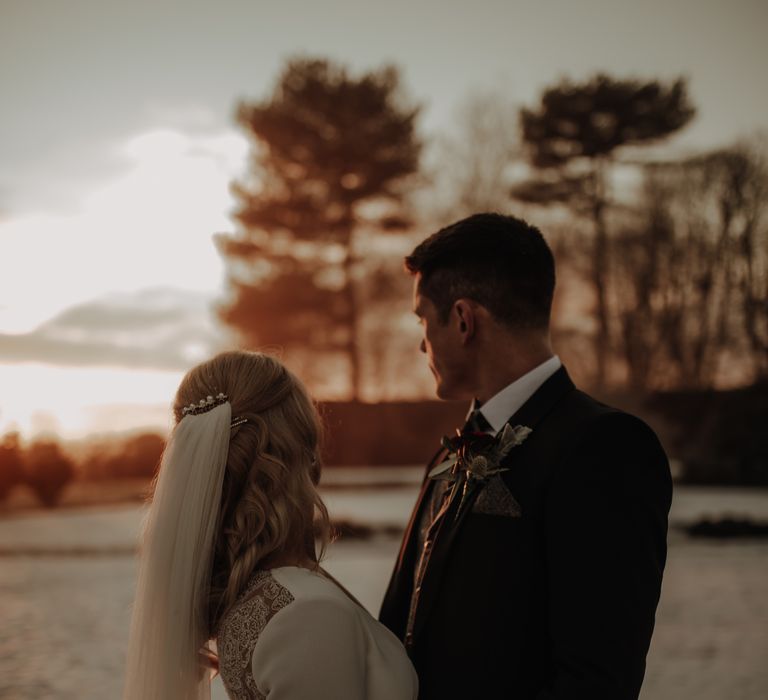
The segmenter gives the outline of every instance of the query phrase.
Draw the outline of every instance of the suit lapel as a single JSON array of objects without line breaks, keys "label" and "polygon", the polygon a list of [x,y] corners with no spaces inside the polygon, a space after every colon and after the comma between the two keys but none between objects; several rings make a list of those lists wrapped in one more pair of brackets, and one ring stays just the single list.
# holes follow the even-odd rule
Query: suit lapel
[{"label": "suit lapel", "polygon": [[[422,583],[413,629],[413,643],[415,643],[427,619],[440,587],[445,566],[449,558],[452,545],[481,489],[479,483],[474,483],[462,503],[461,488],[458,488],[440,524]],[[512,426],[523,425],[535,429],[565,395],[575,388],[563,366],[552,375],[508,421]],[[508,464],[514,461],[524,445],[513,449],[503,463]],[[422,490],[423,495],[426,491],[426,483]],[[414,517],[409,527],[413,527]]]}]

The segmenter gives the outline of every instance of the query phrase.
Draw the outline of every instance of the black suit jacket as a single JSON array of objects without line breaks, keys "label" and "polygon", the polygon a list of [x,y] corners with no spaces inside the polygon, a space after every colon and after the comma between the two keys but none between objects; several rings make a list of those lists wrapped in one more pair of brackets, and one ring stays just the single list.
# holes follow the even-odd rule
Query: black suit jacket
[{"label": "black suit jacket", "polygon": [[[438,531],[422,584],[412,637],[405,642],[420,678],[420,699],[509,698],[513,700],[627,700],[639,697],[666,557],[667,518],[671,500],[671,480],[667,458],[653,431],[639,419],[599,403],[574,387],[564,368],[559,369],[509,421],[534,429],[524,443],[514,448],[505,461],[504,484],[520,506],[520,517],[482,514],[471,510],[480,490],[473,490],[456,518],[456,498]],[[381,610],[380,620],[404,640],[417,556],[417,522],[433,485],[426,479],[412,517]]]}]

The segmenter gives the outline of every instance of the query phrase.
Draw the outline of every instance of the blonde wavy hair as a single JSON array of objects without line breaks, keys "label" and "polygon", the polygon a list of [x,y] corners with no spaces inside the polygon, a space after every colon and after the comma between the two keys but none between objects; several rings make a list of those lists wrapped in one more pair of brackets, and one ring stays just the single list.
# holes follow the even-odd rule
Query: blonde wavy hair
[{"label": "blonde wavy hair", "polygon": [[[328,542],[330,530],[328,512],[317,491],[321,468],[319,454],[322,431],[318,413],[302,382],[274,357],[256,352],[233,351],[220,354],[190,370],[179,386],[173,409],[177,424],[183,417],[182,408],[208,396],[215,396],[222,392],[228,396],[232,418],[248,419],[231,431],[215,540],[208,606],[209,634],[214,637],[225,613],[238,599],[255,571],[287,556],[318,563]],[[320,540],[319,557],[316,551],[316,533]]]}]

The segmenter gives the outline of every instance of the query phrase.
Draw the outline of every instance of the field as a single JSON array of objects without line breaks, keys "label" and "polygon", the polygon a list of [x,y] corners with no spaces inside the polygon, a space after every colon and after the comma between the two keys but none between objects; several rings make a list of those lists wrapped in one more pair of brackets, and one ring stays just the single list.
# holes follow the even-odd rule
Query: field
[{"label": "field", "polygon": [[[135,566],[133,555],[143,509],[134,503],[108,506],[73,507],[51,512],[32,510],[6,515],[0,523],[0,698],[11,700],[91,700],[119,697]],[[647,700],[763,700],[768,694],[768,539],[720,542],[690,539],[676,528],[670,532],[670,555],[642,699]],[[333,517],[375,526],[402,526],[415,497],[414,474],[400,471],[384,477],[380,472],[338,472],[325,496]],[[325,567],[345,584],[375,615],[399,544],[397,537],[379,535],[367,540],[342,540],[331,546]],[[679,487],[672,512],[672,523],[688,522],[703,515],[735,514],[768,520],[768,492]],[[223,688],[216,684],[213,698],[224,700]]]}]

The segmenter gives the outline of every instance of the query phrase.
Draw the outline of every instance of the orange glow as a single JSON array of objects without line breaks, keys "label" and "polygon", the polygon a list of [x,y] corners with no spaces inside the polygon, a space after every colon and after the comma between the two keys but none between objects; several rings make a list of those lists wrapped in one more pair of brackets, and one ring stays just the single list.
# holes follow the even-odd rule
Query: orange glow
[{"label": "orange glow", "polygon": [[95,433],[153,426],[163,430],[170,425],[170,405],[181,377],[182,372],[170,372],[99,368],[68,368],[32,364],[18,365],[0,364],[0,384],[3,388],[0,400],[0,433],[17,428],[26,436],[42,433],[55,433],[70,438],[78,438]]}]

